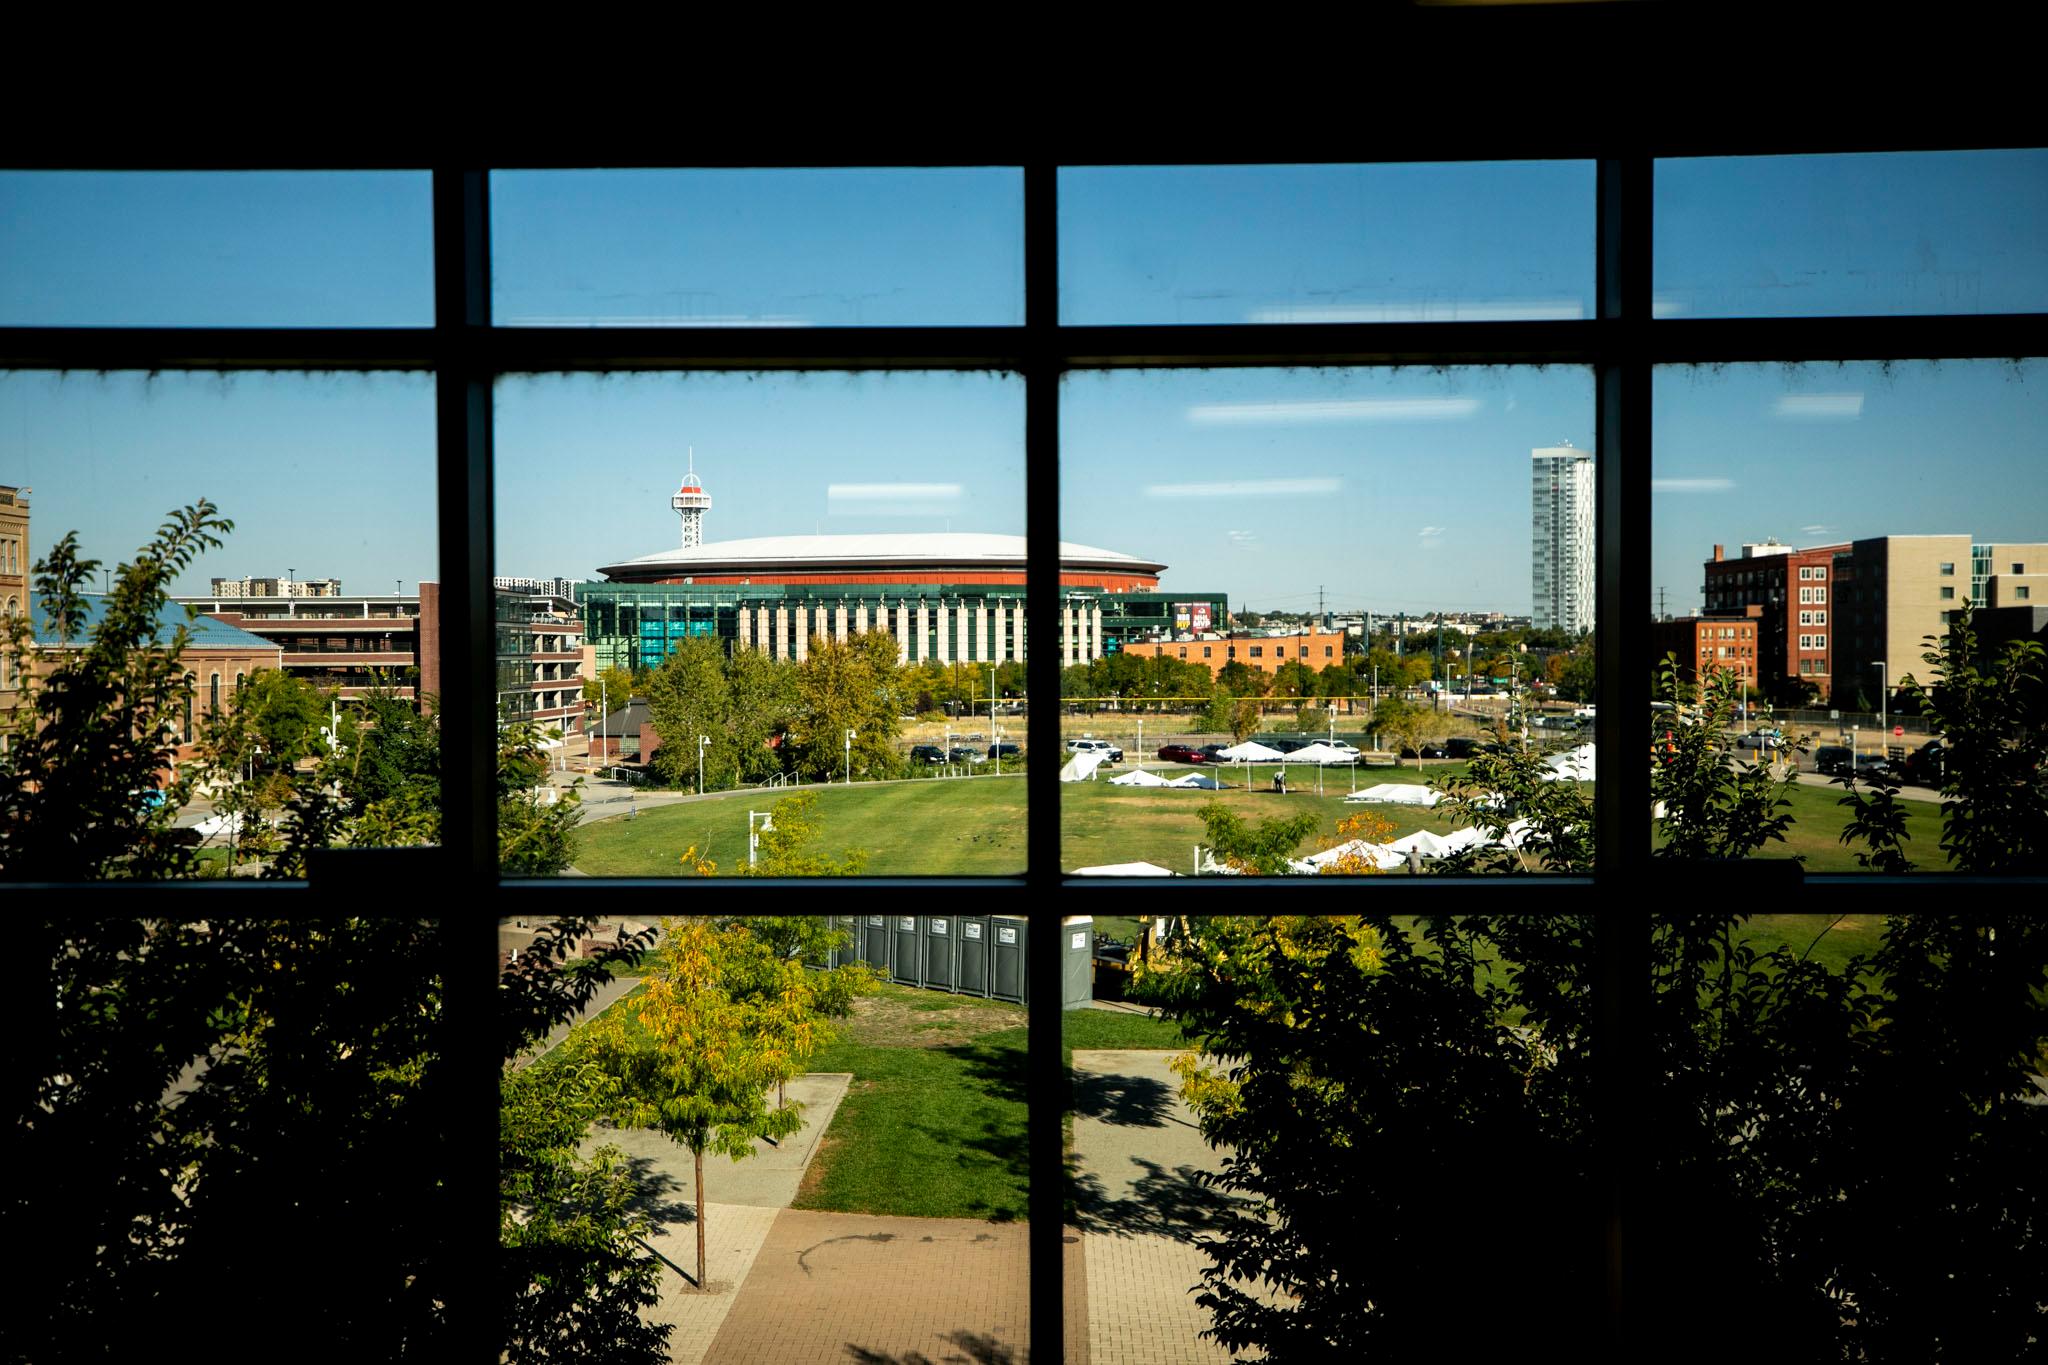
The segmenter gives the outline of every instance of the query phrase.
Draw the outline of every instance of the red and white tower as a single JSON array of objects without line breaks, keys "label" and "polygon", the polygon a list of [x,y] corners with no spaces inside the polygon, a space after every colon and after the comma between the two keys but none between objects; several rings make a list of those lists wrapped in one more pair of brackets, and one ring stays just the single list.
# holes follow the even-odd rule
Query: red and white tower
[{"label": "red and white tower", "polygon": [[694,471],[694,452],[691,446],[689,454],[689,468],[678,490],[671,498],[671,505],[681,518],[681,547],[685,549],[695,548],[703,544],[702,525],[704,515],[712,505],[712,498],[704,490]]}]

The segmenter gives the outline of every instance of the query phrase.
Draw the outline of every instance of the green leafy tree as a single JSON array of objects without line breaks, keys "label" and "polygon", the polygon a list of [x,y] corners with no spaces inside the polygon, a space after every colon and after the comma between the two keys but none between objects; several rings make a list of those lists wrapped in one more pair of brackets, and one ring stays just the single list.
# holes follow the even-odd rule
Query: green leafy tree
[{"label": "green leafy tree", "polygon": [[[1568,655],[1552,655],[1552,661],[1563,659],[1556,667],[1556,676],[1550,679],[1557,687],[1559,696],[1572,701],[1589,702],[1596,698],[1596,661],[1590,642],[1582,642],[1574,647]],[[1550,666],[1546,662],[1546,677]]]},{"label": "green leafy tree", "polygon": [[607,705],[615,709],[624,706],[639,692],[633,674],[627,669],[614,665],[601,669],[596,677],[585,679],[583,686],[583,698],[588,708],[593,711],[601,705]]},{"label": "green leafy tree", "polygon": [[[1451,723],[1449,715],[1429,705],[1410,702],[1400,697],[1387,697],[1381,701],[1372,718],[1372,727],[1395,752],[1410,748],[1419,755],[1421,748],[1448,735]],[[1422,766],[1418,755],[1418,772]]]},{"label": "green leafy tree", "polygon": [[1317,815],[1307,811],[1292,817],[1268,819],[1253,827],[1219,801],[1211,801],[1200,811],[1214,860],[1251,875],[1285,875],[1298,847],[1316,830],[1319,822]]},{"label": "green leafy tree", "polygon": [[[1593,796],[1576,780],[1554,780],[1543,754],[1508,745],[1504,728],[1496,731],[1497,748],[1473,755],[1464,778],[1433,784],[1446,796],[1439,809],[1459,826],[1480,829],[1489,842],[1432,862],[1433,871],[1449,874],[1480,872],[1527,872],[1586,873],[1592,870],[1594,845]],[[1528,823],[1509,846],[1509,827],[1519,820]]]},{"label": "green leafy tree", "polygon": [[1214,690],[1195,721],[1197,728],[1208,733],[1227,733],[1233,729],[1238,699],[1232,691],[1219,685]]},{"label": "green leafy tree", "polygon": [[739,771],[739,758],[728,725],[733,706],[720,642],[710,637],[684,638],[653,674],[646,692],[652,728],[661,741],[650,762],[657,778],[667,785],[696,787],[699,772],[700,736],[712,741],[702,752],[703,775],[707,790],[731,786]]},{"label": "green leafy tree", "polygon": [[787,728],[796,707],[795,668],[789,661],[775,660],[761,650],[735,650],[724,663],[729,708],[726,730],[740,782],[760,782],[783,770],[782,756],[770,742]]},{"label": "green leafy tree", "polygon": [[846,641],[814,640],[807,658],[796,666],[797,728],[797,764],[805,777],[824,780],[844,775],[848,761],[845,732],[854,731],[850,756],[853,777],[873,779],[894,776],[902,769],[896,741],[904,699],[897,684],[896,644],[892,636],[875,632],[852,635]]},{"label": "green leafy tree", "polygon": [[537,877],[557,875],[572,865],[578,846],[576,828],[580,815],[580,778],[571,789],[554,788],[548,783],[549,765],[545,752],[539,748],[541,733],[530,721],[503,724],[499,730],[497,759],[499,864],[502,875]]},{"label": "green leafy tree", "polygon": [[816,797],[810,792],[799,792],[777,799],[760,833],[757,860],[749,874],[764,877],[858,876],[864,871],[868,856],[865,850],[848,847],[837,861],[817,852],[814,847],[820,832],[816,814]]},{"label": "green leafy tree", "polygon": [[1313,698],[1318,695],[1319,675],[1313,668],[1295,659],[1289,659],[1275,671],[1269,695],[1276,697]]},{"label": "green leafy tree", "polygon": [[705,1284],[706,1189],[703,1157],[708,1153],[738,1161],[754,1155],[754,1140],[784,1138],[801,1128],[800,1106],[769,1108],[765,1093],[777,1074],[775,1027],[749,985],[776,971],[766,945],[742,925],[718,926],[705,918],[663,919],[663,938],[655,968],[646,978],[637,1031],[628,1031],[617,1012],[609,1012],[590,1028],[583,1051],[617,1082],[615,1113],[622,1122],[656,1128],[692,1153],[696,1187],[697,1285]]},{"label": "green leafy tree", "polygon": [[1240,697],[1234,704],[1231,710],[1229,728],[1234,744],[1241,744],[1258,731],[1261,720],[1261,709],[1258,701],[1248,697]]},{"label": "green leafy tree", "polygon": [[811,1056],[837,1038],[831,1021],[851,1016],[853,999],[875,993],[881,979],[874,969],[863,962],[829,967],[830,953],[851,943],[852,935],[822,916],[736,916],[731,922],[742,925],[765,945],[773,970],[743,981],[735,992],[762,1005],[769,1064],[775,1075],[778,1107],[785,1103],[785,1083],[803,1073]]},{"label": "green leafy tree", "polygon": [[[100,562],[79,558],[76,532],[66,532],[33,569],[48,643],[39,644],[26,613],[0,618],[0,644],[22,692],[15,708],[0,720],[7,742],[0,746],[0,877],[18,881],[179,877],[196,871],[196,855],[174,835],[174,816],[191,797],[194,774],[175,772],[176,743],[194,694],[182,657],[190,635],[183,623],[164,629],[169,584],[206,549],[218,547],[233,525],[203,499],[171,514],[132,562],[121,564],[94,620],[85,593]],[[162,803],[144,803],[141,793],[162,787]]]},{"label": "green leafy tree", "polygon": [[1788,769],[1778,778],[1764,765],[1740,766],[1726,749],[1725,733],[1733,720],[1740,684],[1730,671],[1713,671],[1701,683],[1688,682],[1674,657],[1667,654],[1658,667],[1656,694],[1671,710],[1653,713],[1651,793],[1660,842],[1655,856],[1700,860],[1742,859],[1757,855],[1771,840],[1781,842],[1792,821],[1788,791],[1797,777]]},{"label": "green leafy tree", "polygon": [[648,1323],[640,1315],[658,1300],[659,1263],[640,1246],[652,1230],[650,1218],[633,1206],[639,1191],[611,1145],[586,1158],[579,1151],[593,1120],[615,1103],[612,1083],[594,1062],[551,1057],[520,1067],[517,1060],[554,1026],[574,1018],[611,977],[611,967],[636,957],[652,943],[652,930],[601,947],[590,961],[571,966],[564,961],[596,921],[589,919],[553,920],[500,978],[499,1005],[505,1063],[501,1078],[499,1161],[500,1241],[499,1263],[505,1358],[513,1362],[612,1361],[649,1365],[665,1360],[673,1325]]},{"label": "green leafy tree", "polygon": [[1233,659],[1223,665],[1216,675],[1217,685],[1240,697],[1264,697],[1272,691],[1273,677],[1261,670],[1253,668],[1246,662]]}]

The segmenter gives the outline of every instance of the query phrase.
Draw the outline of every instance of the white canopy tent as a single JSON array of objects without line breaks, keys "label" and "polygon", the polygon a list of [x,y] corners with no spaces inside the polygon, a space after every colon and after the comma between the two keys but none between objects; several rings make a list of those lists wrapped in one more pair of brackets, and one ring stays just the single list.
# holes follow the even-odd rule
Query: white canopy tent
[{"label": "white canopy tent", "polygon": [[1383,870],[1399,867],[1405,860],[1401,854],[1384,845],[1374,844],[1361,839],[1354,839],[1334,847],[1307,855],[1291,864],[1295,870],[1308,873],[1319,873],[1322,869],[1343,859],[1354,856],[1362,858]]},{"label": "white canopy tent", "polygon": [[1287,763],[1304,763],[1322,765],[1346,764],[1356,761],[1357,754],[1335,749],[1323,742],[1316,742],[1285,755]]},{"label": "white canopy tent", "polygon": [[1403,804],[1433,807],[1441,798],[1440,794],[1425,786],[1414,784],[1390,784],[1381,784],[1350,794],[1344,798],[1347,803]]},{"label": "white canopy tent", "polygon": [[1546,762],[1550,771],[1545,774],[1545,781],[1567,780],[1586,781],[1595,781],[1595,745],[1589,742],[1578,746],[1569,752],[1552,755]]},{"label": "white canopy tent", "polygon": [[1241,744],[1219,750],[1219,758],[1232,762],[1252,762],[1259,763],[1284,761],[1288,756],[1282,752],[1249,740]]},{"label": "white canopy tent", "polygon": [[1174,784],[1164,777],[1144,769],[1135,769],[1119,776],[1109,779],[1110,785],[1150,787],[1166,787]]},{"label": "white canopy tent", "polygon": [[1104,750],[1087,750],[1072,755],[1060,771],[1061,782],[1074,782],[1094,779],[1097,768],[1109,757]]},{"label": "white canopy tent", "polygon": [[1197,788],[1209,790],[1223,790],[1229,785],[1208,774],[1199,772],[1189,772],[1174,780],[1167,782],[1166,786],[1176,788]]},{"label": "white canopy tent", "polygon": [[1182,875],[1163,867],[1142,861],[1103,865],[1075,869],[1072,875],[1083,876],[1166,877]]}]

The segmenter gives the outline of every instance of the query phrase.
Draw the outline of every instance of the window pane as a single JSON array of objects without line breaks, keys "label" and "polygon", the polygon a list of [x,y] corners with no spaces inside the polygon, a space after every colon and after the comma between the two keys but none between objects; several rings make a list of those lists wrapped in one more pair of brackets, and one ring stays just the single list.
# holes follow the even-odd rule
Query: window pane
[{"label": "window pane", "polygon": [[1672,159],[1656,163],[1654,313],[1661,317],[1776,317],[1842,315],[2002,313],[2048,310],[2048,150],[1983,151]]},{"label": "window pane", "polygon": [[[638,1244],[614,1221],[609,1246],[647,1278],[654,1300],[638,1314],[646,1330],[674,1323],[667,1359],[732,1361],[1025,1360],[1028,1348],[1026,1010],[1022,972],[1031,925],[1015,916],[890,914],[659,920],[660,945],[629,974],[606,988],[574,1029],[556,1028],[545,1056],[518,1062],[503,1088],[511,1135],[532,1130],[519,1116],[547,1115],[561,1140],[522,1143],[525,1168],[551,1177],[611,1149],[619,1160],[603,1178],[638,1226]],[[505,1220],[505,1244],[537,1280],[554,1274],[560,1254],[589,1255],[574,1185],[557,1178],[508,1186],[508,1206],[537,1215]],[[716,1105],[726,1143],[694,1155],[686,1126],[663,1120],[691,1103]],[[580,1076],[615,1077],[629,1109],[574,1103]],[[533,959],[534,933],[501,920],[501,953],[521,950],[526,974],[547,970]],[[527,1340],[568,1322],[589,1340],[581,1315],[564,1306],[527,1319]],[[711,1090],[706,1067],[659,1064],[710,1046],[726,1060]],[[587,954],[642,924],[602,925]],[[876,1283],[927,1286],[933,1291],[875,1297]],[[562,1297],[535,1291],[527,1301],[541,1311]]]},{"label": "window pane", "polygon": [[1022,322],[1022,176],[1013,167],[904,169],[503,171],[492,173],[493,310],[497,323],[512,326],[789,326],[1011,325]]},{"label": "window pane", "polygon": [[1061,321],[1071,324],[1326,323],[1579,318],[1590,315],[1594,276],[1594,168],[1592,162],[1498,162],[1347,166],[1310,165],[1065,168],[1060,173]]},{"label": "window pane", "polygon": [[[2048,564],[2048,468],[2040,460],[2040,434],[2048,428],[2048,368],[2029,360],[1658,369],[1655,380],[1654,564],[1660,605],[1652,653],[1675,659],[1675,710],[1652,716],[1662,807],[1658,844],[1696,856],[1804,857],[1807,871],[1857,871],[1878,853],[1867,838],[1842,839],[1852,813],[1840,804],[1852,770],[1863,794],[1885,773],[1902,780],[1903,858],[1920,870],[1996,871],[2040,854],[2044,824],[2038,737],[2048,704],[2039,673],[1963,686],[1966,673],[1991,668],[2013,642],[2041,639],[2048,622],[2018,591],[2048,579],[2005,570]],[[1736,780],[1767,789],[1794,821],[1782,840],[1754,838],[1754,816],[1686,824],[1680,812]],[[1974,650],[1931,662],[1966,607],[1973,611]],[[1952,855],[1941,847],[1945,827],[1970,832],[1971,851]],[[1713,697],[1700,680],[1719,676],[1731,690],[1724,709],[1701,709]],[[1949,750],[1979,754],[1969,772],[1945,762]],[[1945,678],[1958,690],[1943,697],[1922,692]]]},{"label": "window pane", "polygon": [[[1373,369],[1074,372],[1062,392],[1062,536],[1131,558],[1126,577],[1071,576],[1062,587],[1079,629],[1063,657],[1063,868],[1104,874],[1405,868],[1411,847],[1426,870],[1455,849],[1486,838],[1521,840],[1526,817],[1582,843],[1591,821],[1573,802],[1591,790],[1593,750],[1584,723],[1593,697],[1592,377],[1581,368]],[[1261,852],[1248,832],[1300,818],[1313,827]],[[1498,843],[1474,856],[1483,868],[1527,857]],[[1550,867],[1582,865],[1590,845],[1540,860]]]},{"label": "window pane", "polygon": [[0,325],[214,327],[239,326],[431,326],[433,320],[431,178],[423,172],[10,172],[0,173]]},{"label": "window pane", "polygon": [[1013,375],[879,373],[542,376],[502,380],[498,390],[498,546],[501,573],[501,718],[534,721],[548,760],[554,793],[582,792],[571,856],[575,869],[597,875],[1013,874],[1024,870],[1024,559],[1022,485],[1023,386]]},{"label": "window pane", "polygon": [[[439,842],[438,662],[429,647],[438,600],[435,509],[433,386],[425,374],[12,374],[0,376],[0,426],[10,437],[0,461],[0,612],[13,608],[33,627],[0,697],[11,750],[0,864],[15,877],[239,875],[298,867],[296,841],[399,845]],[[59,698],[93,677],[143,704],[127,715],[106,704],[89,717]],[[332,824],[291,825],[293,802],[335,807]],[[181,511],[204,501],[232,524],[180,524]],[[190,637],[167,668],[180,626]],[[75,615],[55,599],[69,592]]]}]

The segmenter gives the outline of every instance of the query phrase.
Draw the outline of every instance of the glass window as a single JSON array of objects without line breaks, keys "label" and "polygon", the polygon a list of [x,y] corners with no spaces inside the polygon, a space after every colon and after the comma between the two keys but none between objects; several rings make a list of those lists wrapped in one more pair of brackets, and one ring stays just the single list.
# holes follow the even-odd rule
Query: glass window
[{"label": "glass window", "polygon": [[0,225],[7,248],[0,251],[0,325],[79,327],[350,327],[429,326],[433,323],[430,176],[424,172],[172,172],[0,171]]}]

